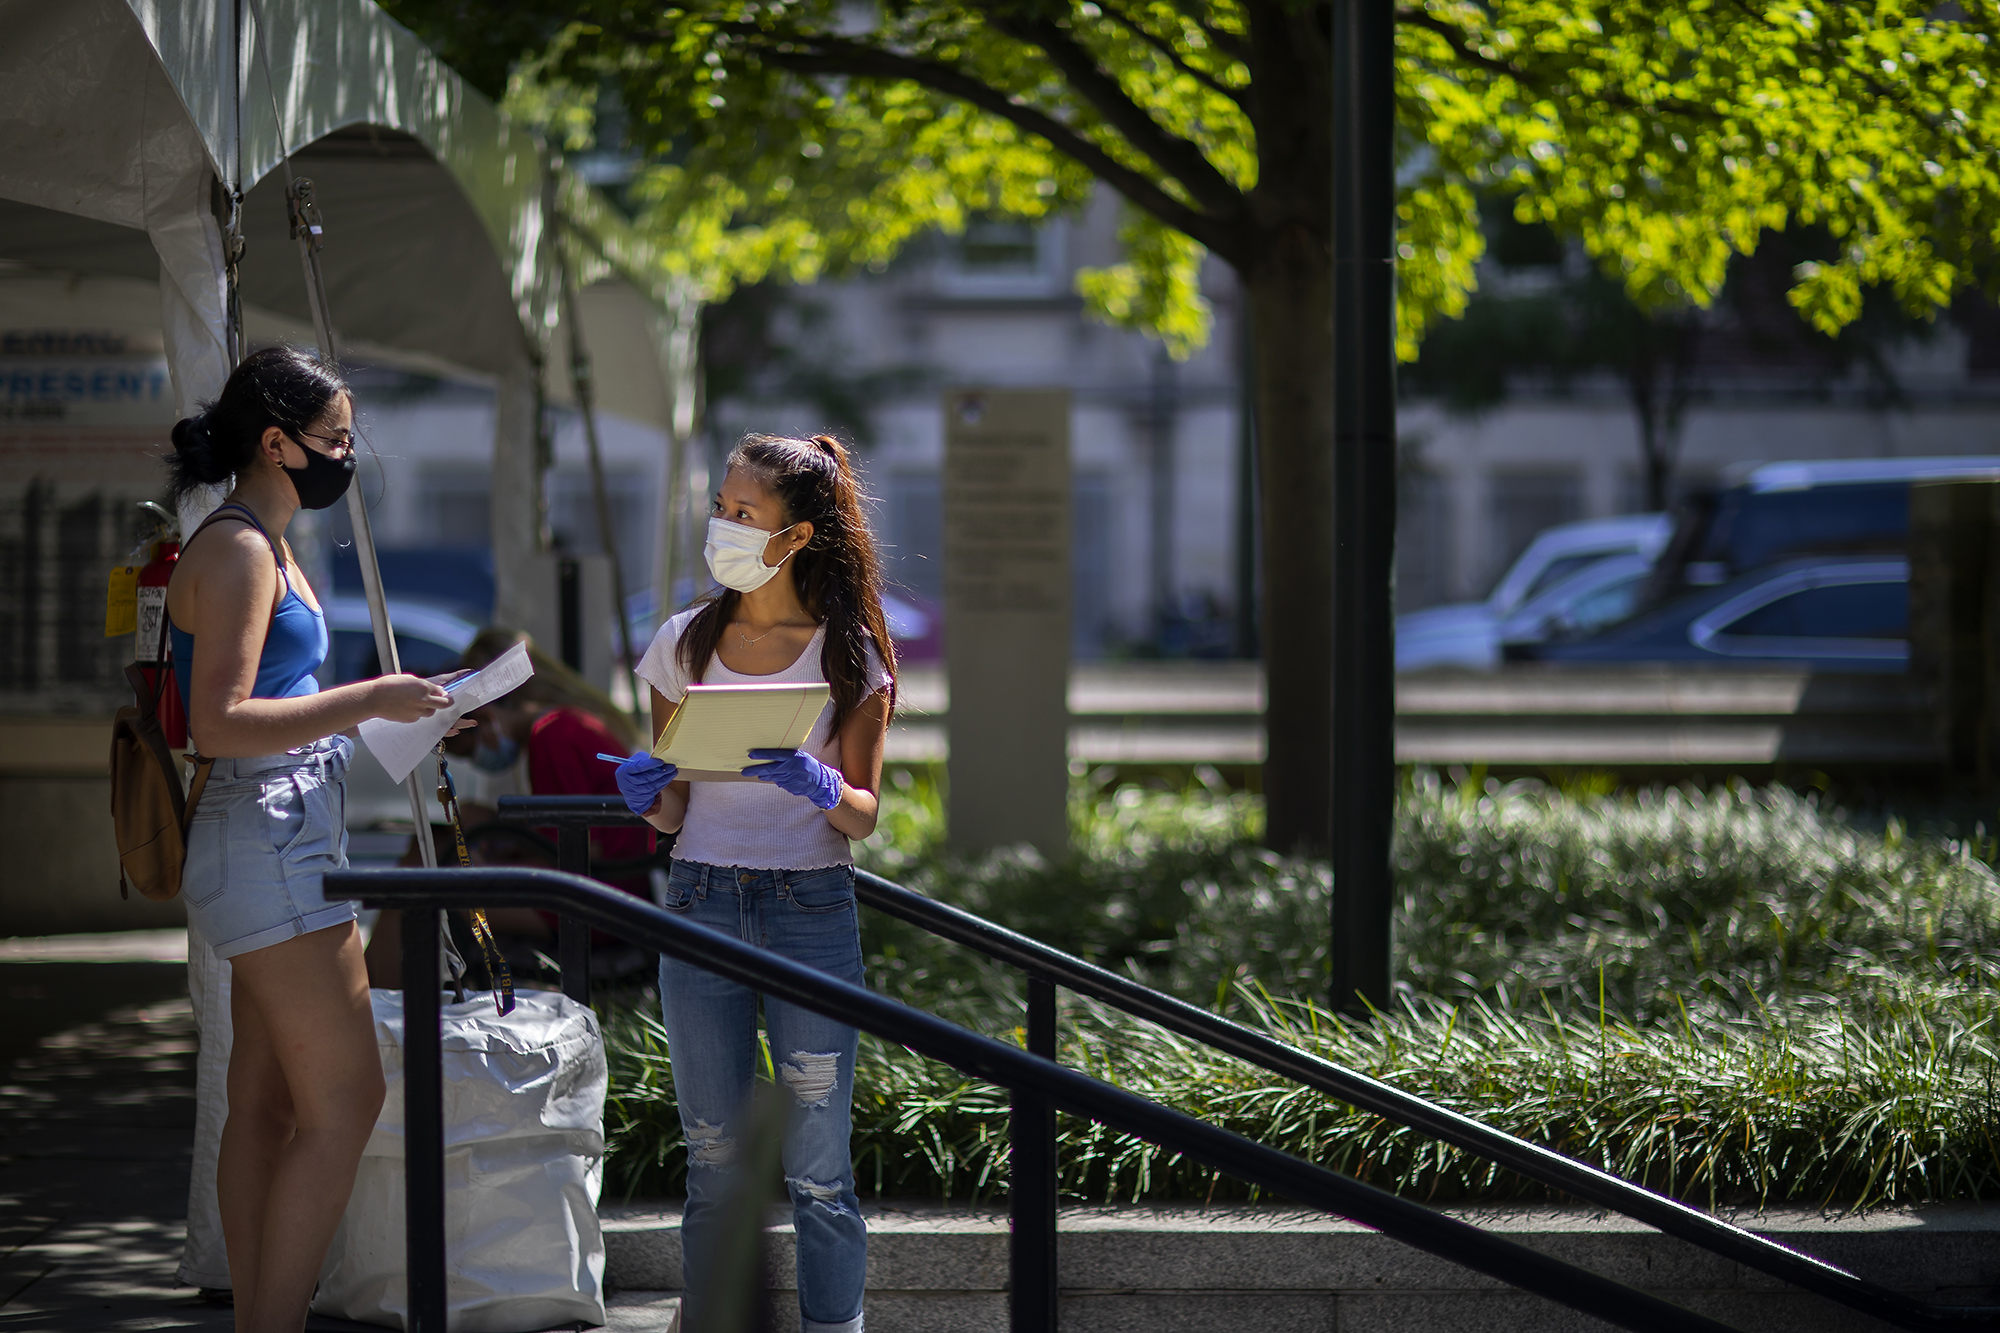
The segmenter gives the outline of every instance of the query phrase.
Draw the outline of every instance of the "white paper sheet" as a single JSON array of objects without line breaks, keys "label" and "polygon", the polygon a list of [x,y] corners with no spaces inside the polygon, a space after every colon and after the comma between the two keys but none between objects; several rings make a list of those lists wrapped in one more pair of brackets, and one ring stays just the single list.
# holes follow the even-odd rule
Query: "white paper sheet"
[{"label": "white paper sheet", "polygon": [[468,712],[511,692],[530,679],[534,671],[524,642],[515,645],[484,668],[445,687],[453,697],[453,704],[424,719],[404,724],[377,718],[360,723],[359,736],[392,779],[400,785],[457,721]]}]

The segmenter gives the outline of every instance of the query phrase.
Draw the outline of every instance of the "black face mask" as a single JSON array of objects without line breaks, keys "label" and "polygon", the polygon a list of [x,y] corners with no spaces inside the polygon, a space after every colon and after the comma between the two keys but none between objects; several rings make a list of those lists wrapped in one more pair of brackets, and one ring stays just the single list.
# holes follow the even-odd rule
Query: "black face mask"
[{"label": "black face mask", "polygon": [[310,510],[322,510],[336,504],[347,491],[357,470],[357,460],[351,452],[345,459],[336,460],[301,443],[306,459],[306,467],[294,468],[281,464],[282,469],[292,482],[301,507]]}]

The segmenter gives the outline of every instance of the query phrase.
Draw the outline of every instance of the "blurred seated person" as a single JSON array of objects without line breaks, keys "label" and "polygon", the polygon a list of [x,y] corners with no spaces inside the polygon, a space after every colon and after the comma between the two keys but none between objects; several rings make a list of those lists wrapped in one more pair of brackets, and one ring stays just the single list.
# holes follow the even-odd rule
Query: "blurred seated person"
[{"label": "blurred seated person", "polygon": [[[554,858],[522,839],[493,835],[470,837],[497,817],[497,800],[504,795],[619,795],[615,766],[596,757],[599,752],[629,754],[640,744],[632,719],[568,665],[541,652],[525,633],[496,625],[481,631],[463,653],[459,667],[476,671],[520,642],[527,642],[534,675],[520,688],[467,714],[484,738],[476,747],[455,737],[445,743],[460,800],[461,816],[474,864],[555,866]],[[400,916],[385,910],[375,926],[368,953],[371,985],[390,989],[400,985]],[[528,908],[489,909],[487,916],[501,943],[554,941],[556,916]],[[655,851],[655,832],[649,828],[592,830],[593,862],[633,860]],[[650,879],[645,870],[600,878],[605,883],[651,901]],[[456,851],[447,832],[439,837],[439,865],[456,864]],[[554,828],[534,830],[553,844]]]}]

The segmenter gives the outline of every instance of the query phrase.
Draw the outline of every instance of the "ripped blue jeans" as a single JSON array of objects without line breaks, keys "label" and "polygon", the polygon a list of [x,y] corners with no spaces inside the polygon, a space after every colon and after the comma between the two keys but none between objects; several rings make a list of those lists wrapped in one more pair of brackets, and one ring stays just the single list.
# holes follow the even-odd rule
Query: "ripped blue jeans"
[{"label": "ripped blue jeans", "polygon": [[[799,1298],[803,1333],[861,1333],[867,1235],[854,1190],[850,1135],[857,1029],[767,996],[762,1004],[772,1064],[778,1085],[792,1096],[792,1112],[782,1146],[783,1173],[794,1207]],[[683,1268],[689,1304],[699,1309],[702,1276],[718,1271],[713,1236],[735,1178],[736,1128],[744,1116],[761,1057],[757,1036],[758,993],[691,965],[663,958],[659,986],[675,1089],[688,1150],[688,1199],[682,1225]],[[800,871],[742,869],[675,860],[661,905],[696,922],[858,985],[864,980],[851,866]]]}]

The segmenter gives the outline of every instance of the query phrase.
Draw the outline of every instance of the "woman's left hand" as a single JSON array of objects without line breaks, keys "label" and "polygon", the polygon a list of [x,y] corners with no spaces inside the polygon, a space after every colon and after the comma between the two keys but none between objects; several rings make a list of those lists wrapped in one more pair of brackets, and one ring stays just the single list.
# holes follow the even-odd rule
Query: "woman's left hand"
[{"label": "woman's left hand", "polygon": [[748,766],[741,770],[744,775],[774,784],[791,794],[803,797],[822,810],[831,810],[840,803],[844,783],[839,772],[801,750],[772,748],[749,750],[750,759],[765,761]]},{"label": "woman's left hand", "polygon": [[[432,683],[446,687],[473,673],[473,669],[458,669],[425,678]],[[447,739],[478,725],[476,721],[467,716],[455,722],[445,735]]]}]

